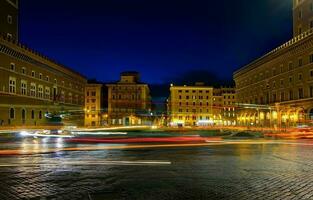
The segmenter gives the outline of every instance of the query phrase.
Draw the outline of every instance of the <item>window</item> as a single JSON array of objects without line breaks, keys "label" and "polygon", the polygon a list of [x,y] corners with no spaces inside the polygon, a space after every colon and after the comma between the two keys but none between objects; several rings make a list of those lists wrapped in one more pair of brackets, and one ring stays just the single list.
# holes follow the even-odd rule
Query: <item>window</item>
[{"label": "window", "polygon": [[281,78],[280,83],[281,87],[285,86],[284,85],[284,80],[282,79]]},{"label": "window", "polygon": [[310,76],[312,79],[313,75],[313,70],[310,70]]},{"label": "window", "polygon": [[13,63],[10,64],[10,69],[11,71],[15,71],[15,64]]},{"label": "window", "polygon": [[299,10],[298,14],[298,18],[301,19],[302,19],[302,14],[303,16],[302,11],[303,10]]},{"label": "window", "polygon": [[46,81],[50,82],[48,81],[50,81],[49,76],[46,76]]},{"label": "window", "polygon": [[38,98],[43,98],[43,87],[44,86],[40,85],[38,87]]},{"label": "window", "polygon": [[293,77],[291,75],[289,78],[289,83],[292,83],[293,81]]},{"label": "window", "polygon": [[38,116],[39,119],[42,119],[42,111],[39,111]]},{"label": "window", "polygon": [[30,90],[30,96],[35,97],[36,97],[36,84],[35,83],[31,83]]},{"label": "window", "polygon": [[313,20],[311,20],[310,23],[310,28],[313,28]]},{"label": "window", "polygon": [[13,34],[7,33],[7,39],[10,40],[11,40],[13,36],[11,35]]},{"label": "window", "polygon": [[35,119],[35,111],[33,109],[31,112],[31,119]]},{"label": "window", "polygon": [[291,89],[289,92],[289,99],[292,100],[293,100],[294,96],[293,98],[293,91]]},{"label": "window", "polygon": [[289,72],[290,71],[293,69],[293,63],[291,61],[288,65]]},{"label": "window", "polygon": [[16,93],[16,78],[14,77],[10,77],[9,80],[9,93]]},{"label": "window", "polygon": [[73,103],[72,93],[69,93],[68,99],[69,103],[73,104],[71,103]]},{"label": "window", "polygon": [[7,19],[8,24],[12,24],[13,23],[13,19],[11,15],[9,15],[8,14]]},{"label": "window", "polygon": [[276,74],[276,68],[274,68],[272,74],[273,72],[273,76],[277,75]]},{"label": "window", "polygon": [[178,93],[182,93],[182,90],[179,90]]},{"label": "window", "polygon": [[275,92],[273,95],[273,97],[272,101],[275,102],[277,101],[277,97]]},{"label": "window", "polygon": [[42,73],[39,74],[39,79],[43,80],[42,79]]},{"label": "window", "polygon": [[25,80],[21,80],[21,94],[23,95],[27,95],[27,82]]},{"label": "window", "polygon": [[22,120],[24,121],[26,118],[26,113],[25,109],[22,109]]},{"label": "window", "polygon": [[91,92],[91,96],[96,96],[96,92]]},{"label": "window", "polygon": [[285,101],[285,93],[283,92],[281,92],[281,96],[279,97],[281,97],[281,101]]},{"label": "window", "polygon": [[299,91],[299,99],[303,99],[304,98],[303,89],[304,88],[299,88],[298,93]]},{"label": "window", "polygon": [[21,72],[23,73],[21,74],[26,74],[26,68],[23,67]]},{"label": "window", "polygon": [[57,79],[54,79],[54,83],[57,84]]},{"label": "window", "polygon": [[49,87],[45,87],[45,97],[46,99],[50,99],[50,88]]},{"label": "window", "polygon": [[300,74],[302,73],[298,74],[298,80],[301,81],[302,79],[302,74]]},{"label": "window", "polygon": [[303,61],[301,57],[298,61],[298,65],[300,68],[303,64]]},{"label": "window", "polygon": [[313,86],[310,86],[310,91],[309,91],[311,99],[313,96]]},{"label": "window", "polygon": [[35,77],[35,73],[36,75],[35,71],[32,71],[31,74],[32,77]]},{"label": "window", "polygon": [[11,108],[9,113],[9,117],[10,119],[14,119],[15,117],[15,112],[14,108]]}]

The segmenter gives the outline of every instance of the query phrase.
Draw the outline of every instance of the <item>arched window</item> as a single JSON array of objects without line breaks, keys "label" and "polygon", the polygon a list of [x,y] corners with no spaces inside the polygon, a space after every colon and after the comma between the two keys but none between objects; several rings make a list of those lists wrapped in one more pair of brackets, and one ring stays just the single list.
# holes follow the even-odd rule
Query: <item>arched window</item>
[{"label": "arched window", "polygon": [[33,109],[31,112],[31,119],[35,119],[35,111]]},{"label": "arched window", "polygon": [[11,108],[10,111],[9,115],[10,119],[14,119],[15,117],[15,112],[14,108]]},{"label": "arched window", "polygon": [[25,120],[26,118],[26,113],[25,109],[22,109],[22,120]]},{"label": "arched window", "polygon": [[39,119],[42,119],[42,111],[39,111]]}]

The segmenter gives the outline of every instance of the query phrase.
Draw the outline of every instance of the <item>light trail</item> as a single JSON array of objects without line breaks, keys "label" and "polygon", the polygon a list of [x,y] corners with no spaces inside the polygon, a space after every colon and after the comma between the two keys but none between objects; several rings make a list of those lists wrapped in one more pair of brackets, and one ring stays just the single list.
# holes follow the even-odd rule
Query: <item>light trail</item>
[{"label": "light trail", "polygon": [[0,150],[0,155],[4,156],[17,155],[23,155],[42,154],[62,152],[71,151],[89,151],[110,150],[119,150],[136,149],[159,148],[163,148],[198,147],[203,147],[229,145],[242,145],[246,144],[251,145],[263,145],[261,144],[270,145],[284,145],[307,146],[313,146],[313,140],[311,143],[283,141],[269,141],[265,140],[259,141],[248,140],[242,141],[237,141],[207,141],[206,143],[186,144],[166,144],[144,145],[130,145],[108,146],[95,146],[75,147],[57,148],[41,149],[37,148],[33,149],[18,149],[4,150]]},{"label": "light trail", "polygon": [[125,132],[72,132],[73,135],[126,135],[129,133]]},{"label": "light trail", "polygon": [[111,165],[132,165],[136,166],[141,165],[147,166],[164,165],[169,165],[173,164],[169,161],[67,161],[63,161],[58,163],[57,162],[51,163],[18,163],[4,164],[0,164],[0,167],[36,167],[40,166],[49,167],[58,167],[67,165],[76,166],[92,166]]}]

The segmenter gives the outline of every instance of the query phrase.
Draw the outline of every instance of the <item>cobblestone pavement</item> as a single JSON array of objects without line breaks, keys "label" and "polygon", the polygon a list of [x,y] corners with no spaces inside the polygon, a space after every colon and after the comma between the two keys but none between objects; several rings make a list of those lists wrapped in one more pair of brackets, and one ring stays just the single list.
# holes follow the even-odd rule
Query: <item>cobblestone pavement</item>
[{"label": "cobblestone pavement", "polygon": [[[241,144],[198,147],[151,149],[121,150],[83,151],[69,152],[61,152],[49,154],[38,154],[23,156],[12,156],[0,157],[0,199],[70,199],[138,199],[142,200],[179,199],[279,199],[287,200],[292,199],[313,199],[313,146],[299,144],[295,145],[283,144]],[[170,161],[171,165],[160,165],[156,163],[152,165],[141,164],[135,165],[136,161]],[[134,161],[134,164],[105,164],[97,165],[91,164],[104,161]],[[305,142],[310,145],[310,140]]]}]

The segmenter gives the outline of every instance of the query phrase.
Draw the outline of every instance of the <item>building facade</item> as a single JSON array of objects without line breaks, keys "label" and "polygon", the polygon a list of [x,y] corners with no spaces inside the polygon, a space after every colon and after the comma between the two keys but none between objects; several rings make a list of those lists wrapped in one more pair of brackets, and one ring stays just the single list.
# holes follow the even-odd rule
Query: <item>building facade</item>
[{"label": "building facade", "polygon": [[122,72],[120,81],[115,83],[107,84],[108,90],[108,109],[109,125],[145,125],[150,124],[151,112],[151,103],[150,90],[148,85],[140,82],[139,74],[136,72]]},{"label": "building facade", "polygon": [[57,63],[35,51],[23,45],[18,42],[18,13],[19,9],[18,0],[0,0],[0,126],[43,125],[57,122],[72,123],[74,119],[75,124],[83,124],[82,116],[84,104],[84,88],[87,80],[81,75],[74,71],[64,66]]},{"label": "building facade", "polygon": [[313,0],[293,0],[293,22],[294,26],[293,27],[293,31],[294,37],[307,31],[313,28]]},{"label": "building facade", "polygon": [[205,86],[201,83],[196,83],[196,86],[177,86],[171,85],[170,90],[170,96],[168,100],[168,113],[170,122],[169,123],[170,126],[205,126],[214,124],[213,117],[213,87]]},{"label": "building facade", "polygon": [[309,29],[301,34],[296,34],[294,38],[251,63],[245,66],[234,73],[234,79],[236,83],[237,91],[237,98],[240,105],[240,115],[238,115],[238,122],[243,125],[249,125],[279,127],[286,127],[297,126],[309,122],[313,116],[313,30],[304,25],[308,22],[304,13],[311,9],[312,1],[308,0],[294,1],[294,16],[298,16],[299,10],[303,12],[301,20],[294,19],[294,31],[301,25],[303,30]]},{"label": "building facade", "polygon": [[215,122],[215,124],[219,125],[228,126],[232,126],[236,125],[237,118],[236,115],[236,105],[237,101],[236,99],[235,88],[231,87],[222,87],[220,88],[214,88],[213,93],[213,118]]},{"label": "building facade", "polygon": [[90,83],[86,85],[85,90],[85,126],[89,126],[96,127],[103,126],[107,125],[108,114],[107,111],[107,96],[106,94],[107,92],[104,85],[100,83]]},{"label": "building facade", "polygon": [[78,112],[83,110],[84,102],[84,88],[87,80],[82,76],[66,67],[62,66],[18,43],[14,43],[6,38],[0,38],[0,125],[38,125],[47,123],[48,119],[56,113],[65,112]]},{"label": "building facade", "polygon": [[19,1],[17,0],[0,0],[0,35],[6,37],[11,40],[14,40],[18,41],[18,19]]}]

